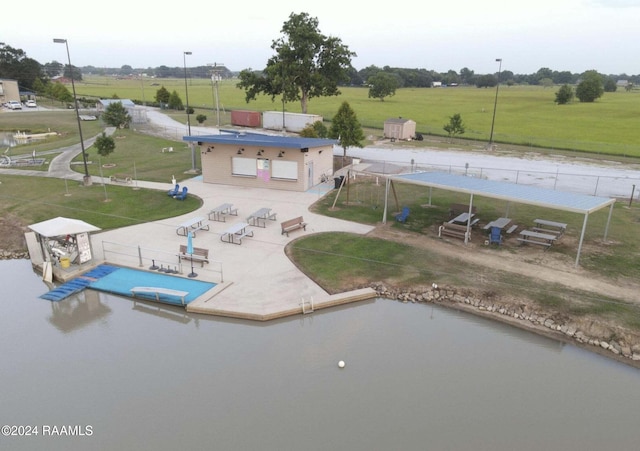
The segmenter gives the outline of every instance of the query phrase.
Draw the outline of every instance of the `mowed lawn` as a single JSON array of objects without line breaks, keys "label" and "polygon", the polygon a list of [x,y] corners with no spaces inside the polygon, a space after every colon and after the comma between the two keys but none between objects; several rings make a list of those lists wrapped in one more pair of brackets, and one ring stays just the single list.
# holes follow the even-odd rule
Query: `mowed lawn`
[{"label": "mowed lawn", "polygon": [[[538,86],[511,86],[501,85],[499,89],[494,132],[494,142],[593,152],[602,154],[640,157],[640,129],[637,125],[640,99],[640,91],[619,90],[614,93],[606,93],[594,103],[575,102],[567,105],[556,105],[554,101],[558,87],[545,88]],[[341,96],[311,99],[307,113],[322,115],[327,122],[335,115],[341,103],[347,101],[354,110],[363,127],[379,130],[381,136],[384,120],[395,117],[403,117],[417,121],[417,131],[424,134],[445,135],[443,128],[453,114],[461,114],[466,130],[463,138],[488,142],[492,122],[496,89],[468,87],[442,88],[407,88],[397,90],[396,95],[381,101],[368,97],[368,88],[343,87]],[[141,102],[154,100],[157,90],[163,86],[171,92],[176,91],[185,102],[185,79],[149,79],[117,80],[113,78],[91,76],[76,85],[79,95],[109,98],[116,96]],[[281,99],[262,96],[255,101],[245,103],[244,92],[236,87],[237,80],[222,80],[218,88],[221,117],[229,124],[229,110],[244,109],[260,111],[282,110]],[[214,86],[209,79],[188,78],[189,104],[208,118],[203,125],[216,125]],[[300,103],[287,103],[284,108],[289,112],[300,113]]]}]

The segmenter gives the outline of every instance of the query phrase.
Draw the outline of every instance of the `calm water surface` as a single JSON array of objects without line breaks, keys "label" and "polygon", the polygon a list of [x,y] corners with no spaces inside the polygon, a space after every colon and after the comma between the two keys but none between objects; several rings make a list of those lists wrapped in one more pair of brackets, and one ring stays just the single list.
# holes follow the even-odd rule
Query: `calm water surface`
[{"label": "calm water surface", "polygon": [[[640,442],[640,371],[567,345],[469,315],[428,305],[403,304],[382,299],[266,324],[185,314],[180,308],[166,308],[90,291],[57,304],[37,298],[48,290],[26,261],[0,261],[0,281],[2,288],[0,329],[3,357],[0,361],[0,425],[67,426],[91,427],[92,436],[58,437],[0,437],[1,450],[174,450],[185,449],[250,450],[637,450]],[[337,361],[344,360],[347,368],[338,369]]]}]

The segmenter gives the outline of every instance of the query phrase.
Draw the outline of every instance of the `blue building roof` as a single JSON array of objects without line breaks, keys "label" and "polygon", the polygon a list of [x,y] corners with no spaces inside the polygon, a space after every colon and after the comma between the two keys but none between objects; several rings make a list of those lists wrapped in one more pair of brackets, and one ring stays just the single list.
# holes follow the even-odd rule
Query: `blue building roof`
[{"label": "blue building roof", "polygon": [[310,138],[268,135],[256,133],[236,132],[228,132],[222,131],[222,134],[212,135],[186,136],[182,137],[184,141],[202,143],[238,145],[250,145],[268,147],[288,148],[297,149],[305,149],[328,146],[332,146],[339,142],[336,140],[328,139]]}]

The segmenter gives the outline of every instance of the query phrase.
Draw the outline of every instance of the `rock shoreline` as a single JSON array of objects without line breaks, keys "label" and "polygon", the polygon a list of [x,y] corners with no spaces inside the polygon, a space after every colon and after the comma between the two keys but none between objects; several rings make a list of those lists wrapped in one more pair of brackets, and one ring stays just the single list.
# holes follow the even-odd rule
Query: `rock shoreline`
[{"label": "rock shoreline", "polygon": [[0,249],[0,260],[23,259],[30,259],[28,251],[11,251]]},{"label": "rock shoreline", "polygon": [[374,283],[369,286],[374,289],[379,296],[405,303],[432,303],[462,310],[481,315],[567,342],[572,342],[582,347],[616,359],[636,367],[640,367],[640,336],[632,335],[628,331],[616,330],[612,326],[592,321],[580,321],[570,317],[524,304],[518,304],[497,300],[487,300],[470,290],[439,286],[434,284],[430,287],[398,288],[390,287],[383,283]]}]

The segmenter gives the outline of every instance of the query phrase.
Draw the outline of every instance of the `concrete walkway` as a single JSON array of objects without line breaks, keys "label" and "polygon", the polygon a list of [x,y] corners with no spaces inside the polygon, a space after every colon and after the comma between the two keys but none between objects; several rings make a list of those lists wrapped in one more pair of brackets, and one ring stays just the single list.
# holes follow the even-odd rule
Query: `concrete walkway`
[{"label": "concrete walkway", "polygon": [[[181,186],[187,186],[190,193],[203,199],[203,207],[186,215],[94,234],[92,240],[96,256],[111,263],[134,267],[140,266],[138,256],[131,250],[140,245],[144,269],[153,264],[174,267],[178,265],[177,253],[181,244],[187,244],[187,238],[176,233],[178,226],[191,218],[204,217],[210,230],[198,230],[193,241],[193,246],[208,249],[210,262],[202,267],[197,262],[193,268],[198,280],[219,283],[215,289],[188,305],[187,311],[248,319],[265,320],[302,313],[302,303],[305,302],[305,309],[318,309],[374,297],[376,291],[368,289],[331,296],[296,268],[284,252],[285,245],[298,237],[318,232],[337,231],[367,234],[373,227],[310,213],[308,207],[321,197],[317,191],[306,193],[205,184],[198,178],[181,182]],[[243,238],[241,246],[220,241],[221,233],[234,223],[244,221],[248,215],[262,207],[271,208],[277,215],[277,221],[266,221],[266,227],[250,227],[255,236]],[[208,221],[208,211],[223,203],[232,203],[238,210],[238,216],[226,216],[226,222]],[[301,229],[291,233],[289,237],[281,234],[280,222],[301,215],[308,224],[305,231]],[[158,189],[164,193],[172,187],[170,183],[164,184],[137,182],[138,187]],[[186,275],[191,272],[190,262],[183,262],[182,273]]]}]

